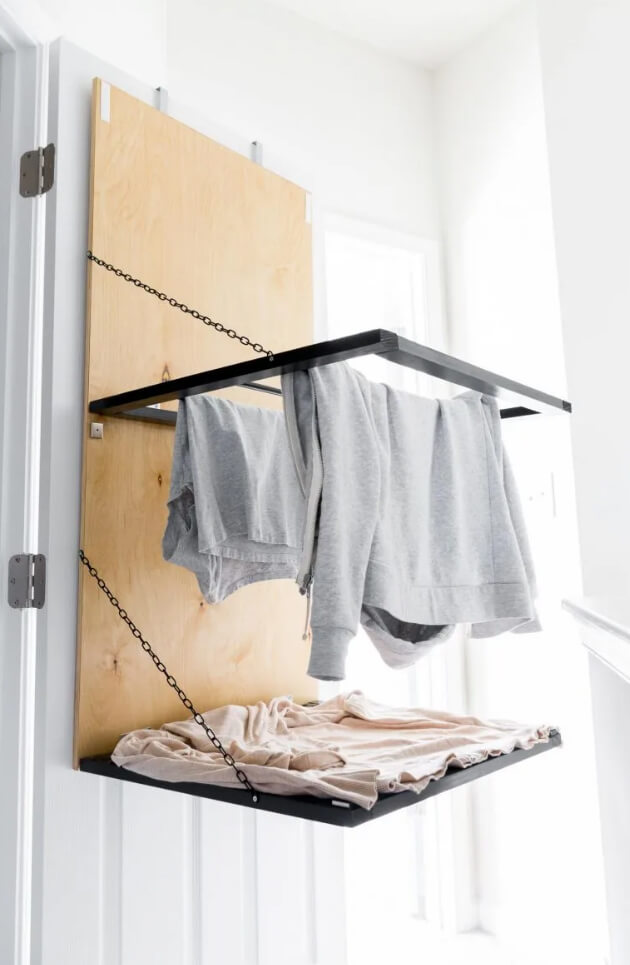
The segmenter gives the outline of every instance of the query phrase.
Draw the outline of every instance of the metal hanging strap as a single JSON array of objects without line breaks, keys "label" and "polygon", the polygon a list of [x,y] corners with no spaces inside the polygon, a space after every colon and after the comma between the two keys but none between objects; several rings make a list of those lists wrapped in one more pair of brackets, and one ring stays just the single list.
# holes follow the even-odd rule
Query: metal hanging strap
[{"label": "metal hanging strap", "polygon": [[239,341],[243,346],[251,347],[254,352],[266,355],[269,359],[273,359],[273,352],[264,348],[261,343],[251,341],[247,336],[238,334],[235,330],[215,321],[210,317],[186,305],[158,290],[98,257],[88,250],[87,259],[128,282],[163,301],[198,320],[219,333],[224,333],[227,337]]},{"label": "metal hanging strap", "polygon": [[143,650],[150,656],[159,672],[163,674],[168,684],[176,693],[182,703],[192,713],[192,718],[204,731],[214,748],[219,751],[227,765],[231,767],[242,786],[251,793],[253,804],[259,803],[259,795],[233,757],[225,748],[219,738],[207,724],[202,714],[197,711],[192,702],[178,684],[174,676],[169,673],[165,665],[133,622],[93,565],[81,549],[79,555],[80,560],[97,583],[101,590],[118,613],[119,617],[128,627],[132,634],[139,642]]}]

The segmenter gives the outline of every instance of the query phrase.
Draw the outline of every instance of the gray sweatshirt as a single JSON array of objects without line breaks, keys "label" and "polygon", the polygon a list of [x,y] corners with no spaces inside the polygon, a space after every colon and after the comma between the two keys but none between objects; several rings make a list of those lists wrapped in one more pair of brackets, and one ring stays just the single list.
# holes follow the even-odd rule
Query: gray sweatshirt
[{"label": "gray sweatshirt", "polygon": [[533,601],[535,590],[533,569],[515,485],[502,448],[499,410],[493,399],[469,391],[452,400],[425,399],[370,381],[343,363],[283,376],[285,413],[291,446],[306,504],[304,549],[297,581],[305,588],[313,581],[312,646],[309,675],[326,680],[343,679],[347,648],[361,621],[384,660],[394,666],[407,666],[460,623],[471,623],[473,636],[484,637],[515,629],[531,631],[539,628]]},{"label": "gray sweatshirt", "polygon": [[233,403],[220,398],[201,395],[182,400],[179,405],[174,444],[167,524],[162,543],[164,559],[194,571],[202,593],[210,603],[220,602],[241,586],[258,581],[284,578],[296,579],[301,554],[304,525],[304,504],[290,450],[282,412]]}]

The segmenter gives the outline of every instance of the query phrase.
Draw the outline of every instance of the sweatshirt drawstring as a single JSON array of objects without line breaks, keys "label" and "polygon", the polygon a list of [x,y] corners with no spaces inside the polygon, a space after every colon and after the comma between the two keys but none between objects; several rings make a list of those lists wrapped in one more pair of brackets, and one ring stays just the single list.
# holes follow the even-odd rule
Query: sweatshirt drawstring
[{"label": "sweatshirt drawstring", "polygon": [[312,606],[312,600],[311,591],[312,579],[311,577],[305,587],[301,589],[301,592],[306,595],[306,599],[307,603],[305,621],[302,639],[307,640],[309,636],[311,616]]}]

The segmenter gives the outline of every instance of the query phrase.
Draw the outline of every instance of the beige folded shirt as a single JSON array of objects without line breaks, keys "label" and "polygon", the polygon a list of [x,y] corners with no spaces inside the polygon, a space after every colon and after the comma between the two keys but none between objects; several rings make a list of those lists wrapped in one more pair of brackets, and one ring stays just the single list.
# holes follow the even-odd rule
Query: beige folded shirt
[{"label": "beige folded shirt", "polygon": [[[389,707],[373,702],[357,691],[306,708],[283,696],[249,706],[230,705],[206,712],[203,716],[252,783],[259,791],[283,795],[305,794],[348,801],[369,809],[375,803],[379,792],[422,791],[430,781],[440,779],[450,766],[467,767],[492,757],[549,740],[550,727],[458,716],[440,711]],[[160,729],[141,729],[122,736],[111,757],[114,763],[150,778],[170,782],[194,782],[241,787],[232,768],[228,767],[198,724],[190,719],[163,725]]]}]

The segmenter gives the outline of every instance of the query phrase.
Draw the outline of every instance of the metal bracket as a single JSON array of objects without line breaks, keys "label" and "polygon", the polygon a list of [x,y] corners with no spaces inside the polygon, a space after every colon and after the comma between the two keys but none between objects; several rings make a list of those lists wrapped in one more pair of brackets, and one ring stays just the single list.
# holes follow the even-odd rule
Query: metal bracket
[{"label": "metal bracket", "polygon": [[165,114],[168,114],[168,92],[167,88],[161,86],[156,88],[156,91],[158,95],[158,104],[157,106],[159,111]]},{"label": "metal bracket", "polygon": [[54,183],[55,157],[55,146],[52,142],[45,148],[41,147],[23,154],[20,161],[20,195],[27,198],[41,195],[50,190]]},{"label": "metal bracket", "polygon": [[22,553],[11,557],[8,570],[8,602],[11,607],[16,609],[29,608],[36,608],[40,609],[44,606],[45,598],[46,574],[46,557],[42,554],[35,555]]}]

